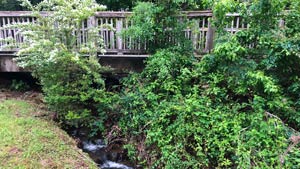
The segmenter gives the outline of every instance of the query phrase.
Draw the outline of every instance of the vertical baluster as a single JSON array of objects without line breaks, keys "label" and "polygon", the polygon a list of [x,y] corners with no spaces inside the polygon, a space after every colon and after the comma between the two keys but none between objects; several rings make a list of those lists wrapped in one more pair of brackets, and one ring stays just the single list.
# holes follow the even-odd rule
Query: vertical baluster
[{"label": "vertical baluster", "polygon": [[[123,45],[121,46],[123,46],[123,50],[126,50],[128,47],[128,42],[126,37],[122,36],[121,35]],[[123,31],[126,27],[126,19],[125,18],[121,18],[123,24],[122,25],[122,29]]]},{"label": "vertical baluster", "polygon": [[[26,17],[26,23],[28,24],[32,23],[31,22],[29,17]],[[26,39],[25,38],[25,40],[26,40]]]},{"label": "vertical baluster", "polygon": [[[3,39],[6,40],[7,40],[8,35],[6,34],[8,34],[7,29],[6,27],[5,29],[6,24],[6,20],[4,16],[2,19],[3,23]],[[7,45],[7,42],[3,41],[3,44],[4,46]]]},{"label": "vertical baluster", "polygon": [[[4,16],[2,19],[3,27],[3,38],[4,40],[7,39],[7,29],[5,28],[6,24],[6,20]],[[6,43],[8,42],[3,42],[3,45],[8,45]]]},{"label": "vertical baluster", "polygon": [[106,19],[102,18],[102,29],[104,44],[106,49],[108,49],[107,42],[107,41],[106,38],[107,40],[106,35],[106,31],[105,24],[105,20]]},{"label": "vertical baluster", "polygon": [[240,27],[240,16],[238,16],[237,19],[236,27],[236,31],[239,31],[240,29],[239,25]]},{"label": "vertical baluster", "polygon": [[122,30],[123,26],[123,24],[122,19],[118,18],[116,24],[117,40],[117,44],[118,54],[122,54],[122,45],[123,43],[122,38],[120,34]]},{"label": "vertical baluster", "polygon": [[82,23],[83,25],[85,21],[82,21],[80,25],[78,25],[78,32],[75,32],[76,35],[77,33],[77,47],[84,46],[85,45],[84,40],[84,28],[82,27]]},{"label": "vertical baluster", "polygon": [[[22,35],[20,33],[20,42],[23,43],[24,39]],[[24,17],[21,17],[20,19],[20,23],[24,24],[25,20],[24,22]]]},{"label": "vertical baluster", "polygon": [[206,33],[207,30],[205,30],[206,28],[205,24],[206,26],[206,18],[208,21],[208,18],[207,17],[203,17],[202,21],[202,25],[201,29],[202,29],[201,33],[201,37],[200,41],[201,41],[202,50],[206,49],[205,48],[205,43],[206,35],[205,37]]},{"label": "vertical baluster", "polygon": [[84,20],[83,22],[82,20],[81,26],[80,33],[81,31],[82,38],[82,42],[80,43],[85,44],[86,44],[86,33],[85,24],[86,20]]},{"label": "vertical baluster", "polygon": [[2,40],[4,39],[4,34],[3,27],[4,23],[2,23],[2,19],[0,19],[0,27],[1,25],[0,30],[0,50],[3,45],[3,44]]},{"label": "vertical baluster", "polygon": [[81,44],[82,40],[82,33],[81,35],[82,28],[80,27],[75,29],[78,29],[73,31],[75,35],[77,40],[76,41],[76,47],[79,48],[81,47],[82,43]]},{"label": "vertical baluster", "polygon": [[284,28],[285,24],[285,21],[282,19],[280,19],[279,22],[279,28]]},{"label": "vertical baluster", "polygon": [[235,19],[233,15],[232,17],[233,17],[231,24],[231,34],[235,33],[234,32],[234,23]]},{"label": "vertical baluster", "polygon": [[[131,47],[131,38],[127,36],[126,39],[127,39],[126,44],[126,48],[124,49],[130,49]],[[129,26],[129,22],[128,19],[125,18],[125,28],[123,29],[127,30]]]},{"label": "vertical baluster", "polygon": [[197,26],[196,38],[198,43],[197,44],[197,50],[199,50],[200,44],[200,40],[199,42],[200,38],[200,30],[201,32],[200,23],[201,21],[199,17],[197,19],[197,24],[196,28]]},{"label": "vertical baluster", "polygon": [[110,23],[111,27],[110,30],[111,28],[110,33],[110,38],[111,48],[114,49],[115,49],[115,37],[114,33],[115,35],[114,28],[114,19],[112,18],[110,18]]},{"label": "vertical baluster", "polygon": [[106,43],[107,46],[110,50],[111,48],[110,44],[109,39],[110,41],[109,36],[109,32],[108,27],[109,23],[108,22],[108,18],[105,18],[105,26],[106,24],[105,29]]},{"label": "vertical baluster", "polygon": [[[11,32],[10,23],[11,25],[10,17],[8,17],[6,18],[7,22],[6,21],[7,24],[5,25],[9,26],[7,29],[7,38],[10,39],[9,41],[11,41],[12,36]],[[6,43],[7,45],[11,45],[11,42],[7,42]]]},{"label": "vertical baluster", "polygon": [[16,24],[16,23],[15,19],[17,18],[12,17],[11,20],[12,18],[12,23],[11,21],[12,25],[14,25],[13,29],[12,27],[12,31],[13,43],[14,47],[16,47],[17,43],[16,29],[14,24]]},{"label": "vertical baluster", "polygon": [[139,36],[138,41],[138,43],[137,50],[141,50],[141,38]]},{"label": "vertical baluster", "polygon": [[213,43],[214,31],[213,29],[210,21],[208,21],[208,28],[206,40],[206,46],[205,44],[206,48],[205,51],[208,52],[210,52],[211,51],[213,47]]},{"label": "vertical baluster", "polygon": [[240,26],[241,29],[242,27],[243,31],[246,27],[245,26],[245,22],[244,18],[240,17],[241,28]]},{"label": "vertical baluster", "polygon": [[[130,37],[130,49],[134,49],[135,47],[135,39],[134,39]],[[132,26],[134,24],[133,20],[132,22],[131,20],[129,24]]]},{"label": "vertical baluster", "polygon": [[[96,18],[97,17],[94,16],[90,17],[87,21],[87,29],[95,28],[97,24],[96,22]],[[91,42],[95,44],[93,45],[97,45],[97,44],[96,41]],[[95,54],[96,56],[95,57],[99,56],[97,54],[98,50]],[[90,37],[89,35],[88,38],[90,38]],[[91,39],[88,40],[90,41]],[[99,46],[95,46],[97,47]]]},{"label": "vertical baluster", "polygon": [[184,35],[187,39],[188,37],[188,33],[187,35],[188,29],[187,27],[184,31]]},{"label": "vertical baluster", "polygon": [[[99,26],[99,18],[97,17],[95,17],[95,26],[97,29],[97,36],[101,36],[99,37],[102,38],[101,33],[101,28]],[[87,40],[87,35],[86,37],[86,42]]]},{"label": "vertical baluster", "polygon": [[[17,42],[17,47],[19,47],[21,42],[20,37],[20,30],[18,27],[16,30],[16,35],[15,35],[17,39],[16,44]],[[20,24],[20,17],[17,17],[16,20],[17,24]]]},{"label": "vertical baluster", "polygon": [[103,18],[100,18],[100,29],[101,37],[104,39],[102,40],[106,40],[104,38],[104,34],[103,30],[104,32],[103,27]]},{"label": "vertical baluster", "polygon": [[194,25],[193,32],[192,41],[194,49],[195,50],[197,50],[198,39],[197,36],[198,38],[199,26],[199,20],[197,19],[194,20]]},{"label": "vertical baluster", "polygon": [[[10,37],[12,37],[11,27],[8,28],[8,37],[12,38]],[[11,21],[10,17],[7,17],[7,25],[9,26],[11,25]]]}]

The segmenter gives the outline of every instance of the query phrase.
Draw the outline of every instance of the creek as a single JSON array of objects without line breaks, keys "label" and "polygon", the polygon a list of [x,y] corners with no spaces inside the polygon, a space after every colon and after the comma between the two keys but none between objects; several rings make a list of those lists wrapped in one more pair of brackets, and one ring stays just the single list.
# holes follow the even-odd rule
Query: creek
[{"label": "creek", "polygon": [[120,145],[109,145],[111,146],[106,145],[104,139],[95,137],[94,138],[90,138],[88,137],[89,131],[85,129],[74,129],[70,131],[67,132],[78,142],[78,147],[82,149],[84,152],[88,153],[91,158],[98,164],[99,168],[104,169],[133,169],[138,167],[134,167],[132,163],[130,163],[126,153],[124,151]]}]

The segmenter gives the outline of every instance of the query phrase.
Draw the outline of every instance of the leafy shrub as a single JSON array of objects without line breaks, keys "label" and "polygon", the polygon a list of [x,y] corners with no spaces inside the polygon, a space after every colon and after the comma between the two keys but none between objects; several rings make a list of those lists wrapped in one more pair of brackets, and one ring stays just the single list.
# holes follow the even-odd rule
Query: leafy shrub
[{"label": "leafy shrub", "polygon": [[[126,30],[122,32],[125,37],[127,36],[137,41],[142,44],[147,46],[148,52],[153,53],[157,50],[176,46],[183,48],[181,50],[192,51],[192,46],[190,41],[185,38],[184,31],[188,24],[187,20],[180,11],[182,3],[186,2],[187,4],[191,3],[183,0],[177,1],[160,1],[159,3],[147,2],[142,2],[138,3],[136,7],[133,8],[133,14],[130,18],[130,22],[135,23]],[[180,14],[181,16],[180,21],[179,18]]]},{"label": "leafy shrub", "polygon": [[[299,38],[295,26],[287,27],[284,31],[274,25],[278,20],[278,13],[284,9],[282,2],[262,0],[249,4],[245,3],[242,12],[253,12],[253,18],[245,14],[246,19],[252,23],[257,20],[266,21],[255,24],[247,30],[241,31],[234,35],[226,35],[217,39],[218,43],[215,47],[213,53],[206,55],[199,62],[186,50],[170,48],[158,51],[147,60],[145,70],[140,74],[133,74],[126,80],[120,103],[123,115],[120,124],[129,140],[127,147],[134,160],[146,167],[153,168],[291,168],[299,165],[299,155],[298,144],[300,140],[292,139],[299,136],[299,77]],[[288,22],[287,26],[293,24]],[[226,13],[222,11],[218,14]]]},{"label": "leafy shrub", "polygon": [[[286,127],[279,118],[269,112],[268,105],[277,102],[277,98],[271,99],[279,90],[272,80],[261,73],[248,73],[248,83],[243,83],[241,77],[236,77],[217,70],[208,73],[211,56],[205,57],[200,63],[193,65],[193,59],[189,56],[182,56],[174,51],[164,50],[154,55],[148,60],[146,68],[142,74],[132,76],[126,83],[126,90],[122,98],[123,111],[124,115],[120,124],[131,141],[130,152],[136,155],[138,161],[146,166],[162,168],[200,168],[223,167],[249,167],[255,165],[256,167],[277,166],[281,165],[279,157],[287,146]],[[238,93],[233,93],[229,82],[233,82],[239,79],[236,85]],[[276,108],[285,105],[271,105]],[[242,93],[244,88],[251,91]]]},{"label": "leafy shrub", "polygon": [[[89,37],[87,42],[82,44],[77,42],[78,36],[77,32],[81,29],[83,22],[93,16],[96,11],[105,7],[99,5],[93,0],[66,1],[62,0],[57,0],[43,1],[35,6],[31,5],[29,1],[23,0],[23,4],[33,11],[32,15],[38,19],[33,23],[25,23],[17,26],[20,28],[25,41],[22,45],[17,58],[18,64],[31,70],[33,75],[38,78],[45,96],[45,100],[51,110],[55,111],[60,119],[65,124],[78,127],[81,126],[87,126],[91,127],[95,124],[97,129],[104,129],[103,122],[107,117],[106,111],[109,107],[110,97],[111,94],[106,92],[104,80],[100,74],[105,68],[100,65],[96,56],[97,51],[103,51],[104,46],[102,38],[98,34],[97,28],[87,28],[87,33]],[[50,16],[44,16],[39,12],[44,10],[48,11]]]},{"label": "leafy shrub", "polygon": [[11,90],[20,91],[25,91],[30,89],[30,86],[25,82],[21,80],[19,80],[13,79],[11,84],[10,87]]}]

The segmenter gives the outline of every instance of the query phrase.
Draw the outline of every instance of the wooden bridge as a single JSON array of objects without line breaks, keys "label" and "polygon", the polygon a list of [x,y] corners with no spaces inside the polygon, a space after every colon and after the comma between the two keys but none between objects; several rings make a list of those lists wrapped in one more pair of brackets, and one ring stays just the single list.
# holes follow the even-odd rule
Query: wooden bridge
[{"label": "wooden bridge", "polygon": [[[131,14],[130,12],[97,12],[94,16],[82,23],[82,26],[78,33],[77,43],[81,44],[86,42],[88,37],[87,30],[91,27],[97,27],[99,30],[99,34],[103,37],[106,50],[106,54],[98,56],[108,58],[144,58],[148,56],[146,52],[147,46],[141,44],[129,37],[125,38],[120,35],[121,31],[128,28],[131,24],[128,18]],[[13,39],[13,42],[0,41],[0,59],[2,56],[2,60],[0,63],[0,71],[7,71],[14,71],[14,68],[8,68],[7,64],[14,64],[13,61],[3,61],[3,57],[13,56],[18,49],[19,48],[7,48],[7,46],[12,45],[18,47],[22,43],[24,39],[19,33],[17,28],[10,28],[5,26],[16,23],[33,22],[37,20],[31,16],[29,11],[0,11],[0,39]],[[185,36],[192,41],[195,53],[200,54],[207,53],[213,49],[214,30],[210,22],[212,15],[212,11],[191,11],[189,12],[184,12],[189,20],[193,23],[191,27],[186,28],[185,32]],[[234,33],[241,29],[245,29],[248,25],[244,23],[240,15],[238,14],[228,14],[227,16],[232,19],[225,29],[229,32]],[[101,25],[109,25],[109,27]],[[4,66],[7,69],[3,69]]]}]

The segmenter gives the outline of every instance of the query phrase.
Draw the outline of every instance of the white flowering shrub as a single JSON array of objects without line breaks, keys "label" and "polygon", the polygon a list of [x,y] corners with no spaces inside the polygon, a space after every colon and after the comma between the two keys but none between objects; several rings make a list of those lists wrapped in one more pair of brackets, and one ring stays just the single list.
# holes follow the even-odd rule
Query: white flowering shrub
[{"label": "white flowering shrub", "polygon": [[[17,25],[24,39],[24,43],[21,45],[17,59],[19,66],[29,69],[35,77],[39,79],[41,85],[45,96],[45,100],[51,110],[57,113],[60,120],[67,124],[72,126],[91,125],[97,125],[99,129],[103,129],[102,123],[105,118],[105,111],[108,107],[110,101],[105,88],[104,80],[99,73],[104,69],[99,63],[97,57],[97,51],[104,52],[104,48],[103,41],[95,27],[89,26],[89,23],[93,23],[93,16],[96,11],[104,10],[105,6],[98,5],[94,0],[45,0],[34,7],[28,0],[21,0],[22,5],[32,10],[32,15],[35,19],[35,22],[29,23],[22,23]],[[84,43],[81,39],[84,31],[86,37]],[[100,114],[98,110],[101,110]]]}]

